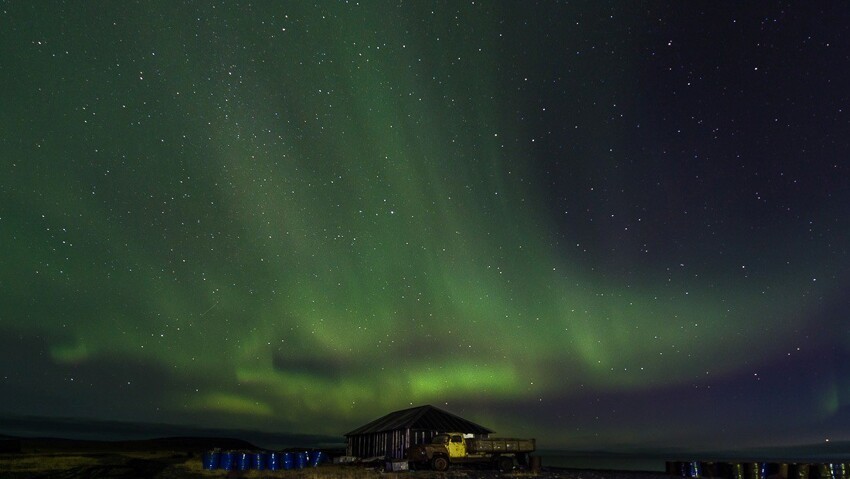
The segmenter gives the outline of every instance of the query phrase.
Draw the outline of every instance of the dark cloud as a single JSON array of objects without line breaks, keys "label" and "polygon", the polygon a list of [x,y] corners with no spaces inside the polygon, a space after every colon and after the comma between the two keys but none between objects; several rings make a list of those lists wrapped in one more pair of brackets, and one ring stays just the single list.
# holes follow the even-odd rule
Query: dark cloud
[{"label": "dark cloud", "polygon": [[309,357],[304,357],[296,353],[280,352],[276,352],[272,358],[273,367],[277,370],[288,373],[297,374],[302,374],[330,380],[337,380],[341,378],[344,372],[354,369],[354,365],[338,359],[330,357],[323,358]]},{"label": "dark cloud", "polygon": [[62,343],[65,339],[43,337],[34,333],[7,329],[0,332],[0,380],[0,407],[5,411],[51,416],[58,415],[129,418],[134,417],[155,417],[166,412],[160,411],[163,391],[177,392],[188,389],[186,379],[155,361],[147,361],[134,356],[113,354],[81,358],[64,362],[54,359],[51,350],[55,343]]}]

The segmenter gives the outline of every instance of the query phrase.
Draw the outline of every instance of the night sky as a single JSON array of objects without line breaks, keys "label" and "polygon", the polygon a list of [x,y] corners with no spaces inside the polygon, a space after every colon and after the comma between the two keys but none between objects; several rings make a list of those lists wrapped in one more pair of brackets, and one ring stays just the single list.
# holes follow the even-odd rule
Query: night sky
[{"label": "night sky", "polygon": [[338,436],[390,411],[430,403],[510,436],[531,436],[548,448],[707,447],[811,443],[850,439],[850,301],[845,295],[850,278],[850,8],[846,2],[660,2],[404,1],[168,2],[0,1],[0,412],[14,417],[67,418]]}]

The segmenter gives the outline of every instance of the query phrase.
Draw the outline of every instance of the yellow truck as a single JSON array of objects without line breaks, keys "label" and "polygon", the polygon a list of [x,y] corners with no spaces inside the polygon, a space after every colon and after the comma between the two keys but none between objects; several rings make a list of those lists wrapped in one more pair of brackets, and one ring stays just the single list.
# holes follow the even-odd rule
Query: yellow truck
[{"label": "yellow truck", "polygon": [[461,433],[449,433],[436,435],[430,444],[423,444],[412,446],[408,451],[408,460],[413,466],[420,465],[428,465],[436,471],[446,471],[451,464],[488,463],[503,471],[511,470],[518,464],[527,466],[529,454],[535,450],[535,439],[521,439],[503,438],[483,439],[470,437]]}]

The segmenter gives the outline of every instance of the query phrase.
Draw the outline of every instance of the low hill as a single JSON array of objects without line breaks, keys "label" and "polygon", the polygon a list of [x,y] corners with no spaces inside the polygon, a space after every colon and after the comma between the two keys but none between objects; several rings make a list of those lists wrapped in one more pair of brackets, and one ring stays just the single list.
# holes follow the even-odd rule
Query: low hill
[{"label": "low hill", "polygon": [[165,451],[196,452],[214,449],[235,450],[254,450],[261,449],[247,441],[230,438],[200,437],[169,437],[153,439],[110,441],[84,440],[57,438],[7,438],[3,441],[18,441],[21,452],[107,452],[140,451],[152,452]]}]

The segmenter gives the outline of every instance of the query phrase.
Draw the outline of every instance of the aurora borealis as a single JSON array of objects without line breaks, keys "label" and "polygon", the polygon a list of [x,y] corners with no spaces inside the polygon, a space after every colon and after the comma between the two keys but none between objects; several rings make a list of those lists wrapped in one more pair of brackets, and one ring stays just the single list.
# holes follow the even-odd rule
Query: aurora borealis
[{"label": "aurora borealis", "polygon": [[3,158],[0,179],[0,411],[20,416],[84,418],[338,436],[392,410],[430,403],[512,436],[533,436],[549,447],[709,446],[788,444],[848,439],[850,384],[847,311],[849,222],[850,86],[850,8],[838,1],[821,5],[633,2],[55,2],[0,2],[0,144]]}]

